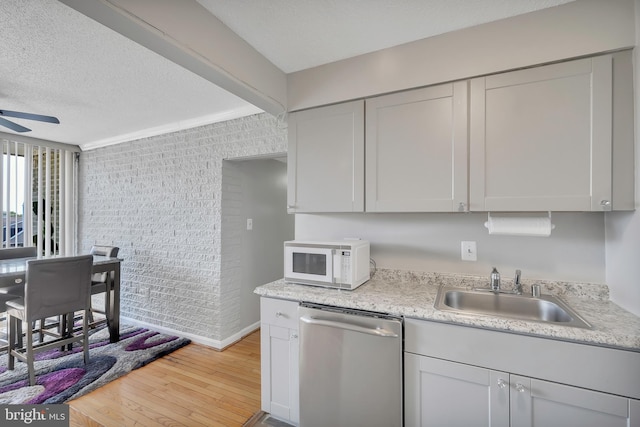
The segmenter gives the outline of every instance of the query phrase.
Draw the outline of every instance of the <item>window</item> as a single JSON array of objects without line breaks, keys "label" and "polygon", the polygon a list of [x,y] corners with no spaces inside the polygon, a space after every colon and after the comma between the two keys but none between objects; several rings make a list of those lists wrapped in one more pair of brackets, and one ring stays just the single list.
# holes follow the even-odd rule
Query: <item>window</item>
[{"label": "window", "polygon": [[1,140],[3,157],[0,166],[0,198],[2,202],[2,247],[27,246],[38,246],[38,253],[45,255],[54,254],[72,255],[75,249],[76,181],[76,153],[72,150],[33,145],[26,143]]}]

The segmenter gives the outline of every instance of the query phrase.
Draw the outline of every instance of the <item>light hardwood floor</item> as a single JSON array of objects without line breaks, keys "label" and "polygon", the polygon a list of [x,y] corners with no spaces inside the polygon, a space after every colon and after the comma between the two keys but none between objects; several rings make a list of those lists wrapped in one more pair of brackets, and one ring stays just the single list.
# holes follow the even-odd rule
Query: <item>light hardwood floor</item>
[{"label": "light hardwood floor", "polygon": [[205,346],[192,343],[170,354],[124,376],[84,396],[69,402],[71,427],[86,426],[96,427],[155,426],[186,426],[190,427],[241,426],[260,408],[260,331],[258,330],[221,352]]}]

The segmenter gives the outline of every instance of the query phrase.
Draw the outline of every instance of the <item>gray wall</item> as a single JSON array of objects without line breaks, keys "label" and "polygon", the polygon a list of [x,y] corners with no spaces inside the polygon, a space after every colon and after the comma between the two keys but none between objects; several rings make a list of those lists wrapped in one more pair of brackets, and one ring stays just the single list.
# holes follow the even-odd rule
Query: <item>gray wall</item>
[{"label": "gray wall", "polygon": [[223,327],[225,315],[238,308],[228,302],[234,300],[236,290],[221,282],[221,219],[222,159],[287,152],[286,131],[271,115],[263,114],[83,152],[80,159],[79,176],[79,251],[88,251],[92,244],[111,244],[121,247],[120,254],[123,260],[121,316],[138,321],[181,332],[212,346],[221,347],[234,340]]},{"label": "gray wall", "polygon": [[[556,226],[550,237],[526,237],[489,235],[484,225],[488,215],[482,213],[434,214],[384,214],[296,215],[296,238],[324,238],[341,239],[347,237],[357,237],[371,241],[371,255],[379,268],[456,273],[476,274],[489,276],[492,267],[496,266],[506,280],[510,280],[516,269],[521,269],[524,278],[603,283],[605,279],[604,222],[602,213],[552,213],[552,221]],[[478,260],[474,262],[461,260],[461,240],[477,241]]]},{"label": "gray wall", "polygon": [[[252,159],[239,161],[231,160],[223,162],[222,215],[222,271],[221,281],[234,297],[226,302],[231,309],[225,314],[222,326],[223,336],[230,336],[241,330],[250,330],[256,327],[260,320],[259,305],[259,297],[252,292],[257,286],[283,278],[283,242],[294,238],[294,216],[286,213],[286,191],[287,169],[286,163],[273,159]],[[247,230],[247,218],[253,219],[253,230]]]},{"label": "gray wall", "polygon": [[288,107],[290,111],[450,81],[456,80],[607,51],[633,47],[635,43],[633,10],[635,0],[580,0],[565,4],[436,36],[292,73],[287,76]]}]

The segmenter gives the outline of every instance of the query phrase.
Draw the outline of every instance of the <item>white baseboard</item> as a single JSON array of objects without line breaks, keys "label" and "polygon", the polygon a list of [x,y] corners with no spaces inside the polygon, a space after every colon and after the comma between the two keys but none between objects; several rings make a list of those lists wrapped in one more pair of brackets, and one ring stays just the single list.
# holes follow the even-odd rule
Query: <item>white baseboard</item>
[{"label": "white baseboard", "polygon": [[208,346],[218,350],[222,350],[227,347],[238,341],[247,335],[260,328],[260,323],[259,321],[243,329],[239,332],[222,340],[216,340],[209,338],[187,333],[169,328],[125,317],[121,317],[121,322],[136,326],[148,328],[162,333],[179,336],[190,339],[192,342]]},{"label": "white baseboard", "polygon": [[251,333],[260,328],[260,320],[251,325],[242,329],[241,331],[221,341],[221,350],[231,345],[240,340]]}]

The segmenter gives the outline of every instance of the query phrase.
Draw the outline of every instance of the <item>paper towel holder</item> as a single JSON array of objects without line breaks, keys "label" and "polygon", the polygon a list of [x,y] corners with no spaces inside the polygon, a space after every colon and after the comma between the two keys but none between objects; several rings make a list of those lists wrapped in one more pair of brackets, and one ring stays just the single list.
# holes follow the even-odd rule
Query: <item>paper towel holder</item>
[{"label": "paper towel holder", "polygon": [[[551,219],[551,211],[547,211],[548,217],[550,221]],[[488,214],[488,218],[487,223],[491,218],[491,212],[486,213]],[[486,226],[486,223],[485,224]]]},{"label": "paper towel holder", "polygon": [[[491,212],[487,212],[487,220],[483,225],[489,230],[489,234],[497,234],[519,236],[550,236],[553,229],[557,227],[551,223],[551,211],[547,211],[548,218],[538,216],[534,217],[530,216],[524,217],[520,215],[494,218],[502,222],[497,231],[496,228],[495,221],[492,221]],[[535,229],[540,226],[539,221],[542,220],[546,222],[542,224],[542,229],[536,229],[532,230],[527,228],[529,224],[525,224],[527,220],[533,221]],[[526,230],[521,229],[522,224],[517,224],[519,219],[525,221],[524,229]],[[510,221],[505,225],[504,220],[508,220]]]}]

